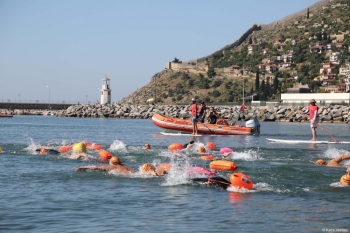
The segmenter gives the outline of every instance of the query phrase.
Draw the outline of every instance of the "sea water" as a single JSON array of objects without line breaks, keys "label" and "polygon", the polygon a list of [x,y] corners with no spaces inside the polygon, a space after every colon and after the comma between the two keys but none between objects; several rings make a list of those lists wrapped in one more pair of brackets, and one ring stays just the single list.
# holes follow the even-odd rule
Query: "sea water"
[{"label": "sea water", "polygon": [[[350,153],[349,145],[337,144],[285,144],[268,142],[265,137],[284,139],[307,140],[311,139],[311,132],[308,123],[269,123],[261,122],[261,134],[257,136],[222,136],[204,135],[200,137],[161,135],[162,129],[154,125],[151,120],[120,119],[66,118],[35,116],[15,116],[11,118],[0,118],[0,145],[4,151],[0,155],[0,232],[324,232],[328,231],[350,232],[349,188],[340,184],[339,180],[347,168],[334,168],[315,165],[311,162],[320,158],[328,160],[344,153]],[[86,160],[75,160],[63,155],[41,155],[32,151],[44,145],[56,149],[61,145],[68,145],[80,141],[86,141],[100,144],[115,155],[119,156],[123,163],[138,171],[142,164],[148,162],[157,165],[164,162],[172,164],[175,169],[164,177],[153,177],[141,174],[125,175],[95,171],[75,172],[76,167],[87,165],[105,165],[98,158],[98,151],[87,151],[96,159]],[[199,166],[208,168],[209,161],[200,160],[195,149],[209,141],[216,144],[216,149],[210,153],[220,158],[219,148],[228,147],[235,151],[228,157],[239,166],[238,171],[248,175],[254,182],[254,190],[240,190],[233,187],[223,190],[192,184],[187,174],[188,167]],[[321,124],[323,128],[340,141],[350,141],[350,124]],[[172,143],[184,144],[192,140],[196,143],[191,150],[175,154],[166,149]],[[319,128],[317,131],[319,140],[333,140]],[[219,176],[229,179],[230,173],[218,172]],[[144,150],[143,146],[148,143],[152,146],[151,150]],[[350,160],[343,165],[350,166]]]}]

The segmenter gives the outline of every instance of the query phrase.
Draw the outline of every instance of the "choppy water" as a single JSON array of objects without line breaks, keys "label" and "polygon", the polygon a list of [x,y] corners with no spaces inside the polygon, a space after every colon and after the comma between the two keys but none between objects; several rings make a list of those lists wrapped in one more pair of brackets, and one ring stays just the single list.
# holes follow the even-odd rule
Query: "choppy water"
[{"label": "choppy water", "polygon": [[[207,167],[209,162],[200,160],[198,154],[194,151],[187,152],[178,157],[167,151],[167,146],[174,142],[185,143],[192,139],[188,136],[166,136],[160,134],[161,129],[153,125],[150,120],[69,118],[63,118],[36,116],[16,116],[11,119],[0,118],[0,146],[4,149],[0,156],[0,232],[18,231],[23,232],[311,232],[321,232],[328,229],[339,229],[343,232],[350,232],[349,187],[342,186],[338,181],[345,172],[345,168],[334,168],[317,166],[309,162],[321,158],[328,160],[350,151],[349,145],[276,144],[267,141],[265,137],[307,140],[311,138],[309,124],[287,123],[261,123],[261,136],[213,136],[209,135],[195,138],[195,148],[209,141],[214,142],[218,148],[212,153],[217,156],[221,147],[231,147],[236,152],[230,157],[239,167],[239,171],[248,175],[254,180],[254,191],[242,191],[232,188],[227,191],[203,187],[190,183],[186,170],[191,165]],[[41,155],[31,152],[37,147],[51,143],[53,148],[78,141],[86,141],[98,143],[120,157],[124,163],[137,170],[145,162],[156,164],[167,162],[176,166],[177,170],[164,177],[152,177],[139,174],[125,176],[95,171],[75,172],[75,168],[85,165],[101,163],[97,160],[73,160],[61,155]],[[322,124],[323,128],[330,132],[337,140],[350,141],[350,125]],[[331,140],[327,134],[318,129],[319,140]],[[144,143],[150,143],[152,148],[149,152],[142,149]],[[221,172],[220,176],[228,179],[230,174]],[[89,151],[91,155],[98,158],[97,152]],[[344,166],[350,166],[349,160]]]}]

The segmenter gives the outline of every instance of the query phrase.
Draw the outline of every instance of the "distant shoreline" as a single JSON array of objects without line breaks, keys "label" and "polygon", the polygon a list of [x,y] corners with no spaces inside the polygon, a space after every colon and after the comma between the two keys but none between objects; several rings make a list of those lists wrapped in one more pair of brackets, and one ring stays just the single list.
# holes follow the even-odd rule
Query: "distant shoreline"
[{"label": "distant shoreline", "polygon": [[[188,112],[186,110],[190,105],[134,105],[126,104],[122,105],[116,104],[103,105],[99,104],[93,105],[73,105],[63,110],[33,109],[16,109],[12,110],[6,109],[0,109],[0,112],[5,114],[20,115],[37,115],[63,117],[92,118],[111,118],[134,119],[151,119],[154,113],[157,113],[170,116],[176,118],[189,118]],[[255,118],[255,117],[261,122],[308,122],[308,115],[303,114],[307,107],[301,106],[248,106],[243,115],[239,111],[239,106],[216,106],[210,105],[213,106],[219,115],[225,119],[239,119],[243,116],[244,121]],[[333,105],[335,106],[319,106],[319,123],[327,123],[350,124],[350,106]]]}]

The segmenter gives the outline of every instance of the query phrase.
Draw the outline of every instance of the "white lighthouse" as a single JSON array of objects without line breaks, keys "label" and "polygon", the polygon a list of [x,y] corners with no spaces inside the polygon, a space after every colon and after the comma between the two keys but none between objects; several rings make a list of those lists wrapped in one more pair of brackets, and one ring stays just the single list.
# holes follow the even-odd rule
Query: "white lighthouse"
[{"label": "white lighthouse", "polygon": [[110,80],[106,75],[102,80],[101,97],[101,104],[111,104],[111,93],[110,84]]}]

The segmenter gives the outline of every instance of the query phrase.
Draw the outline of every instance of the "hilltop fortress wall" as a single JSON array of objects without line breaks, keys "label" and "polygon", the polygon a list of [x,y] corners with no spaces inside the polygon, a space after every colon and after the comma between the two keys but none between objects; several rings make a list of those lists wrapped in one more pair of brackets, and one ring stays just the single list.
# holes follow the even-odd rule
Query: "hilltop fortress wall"
[{"label": "hilltop fortress wall", "polygon": [[225,50],[233,49],[234,48],[238,46],[243,42],[244,42],[249,35],[254,31],[261,30],[261,28],[260,24],[255,24],[250,28],[237,40],[234,43],[226,45],[226,46],[219,50],[208,56],[197,59],[198,62],[202,62],[211,57],[216,53],[221,52]]},{"label": "hilltop fortress wall", "polygon": [[269,28],[278,24],[282,24],[290,20],[295,19],[299,17],[307,14],[307,9],[311,10],[309,11],[315,10],[324,6],[333,1],[334,0],[322,0],[320,1],[315,3],[307,8],[304,9],[296,13],[291,14],[281,19],[268,24],[261,25],[262,30],[265,30]]}]

